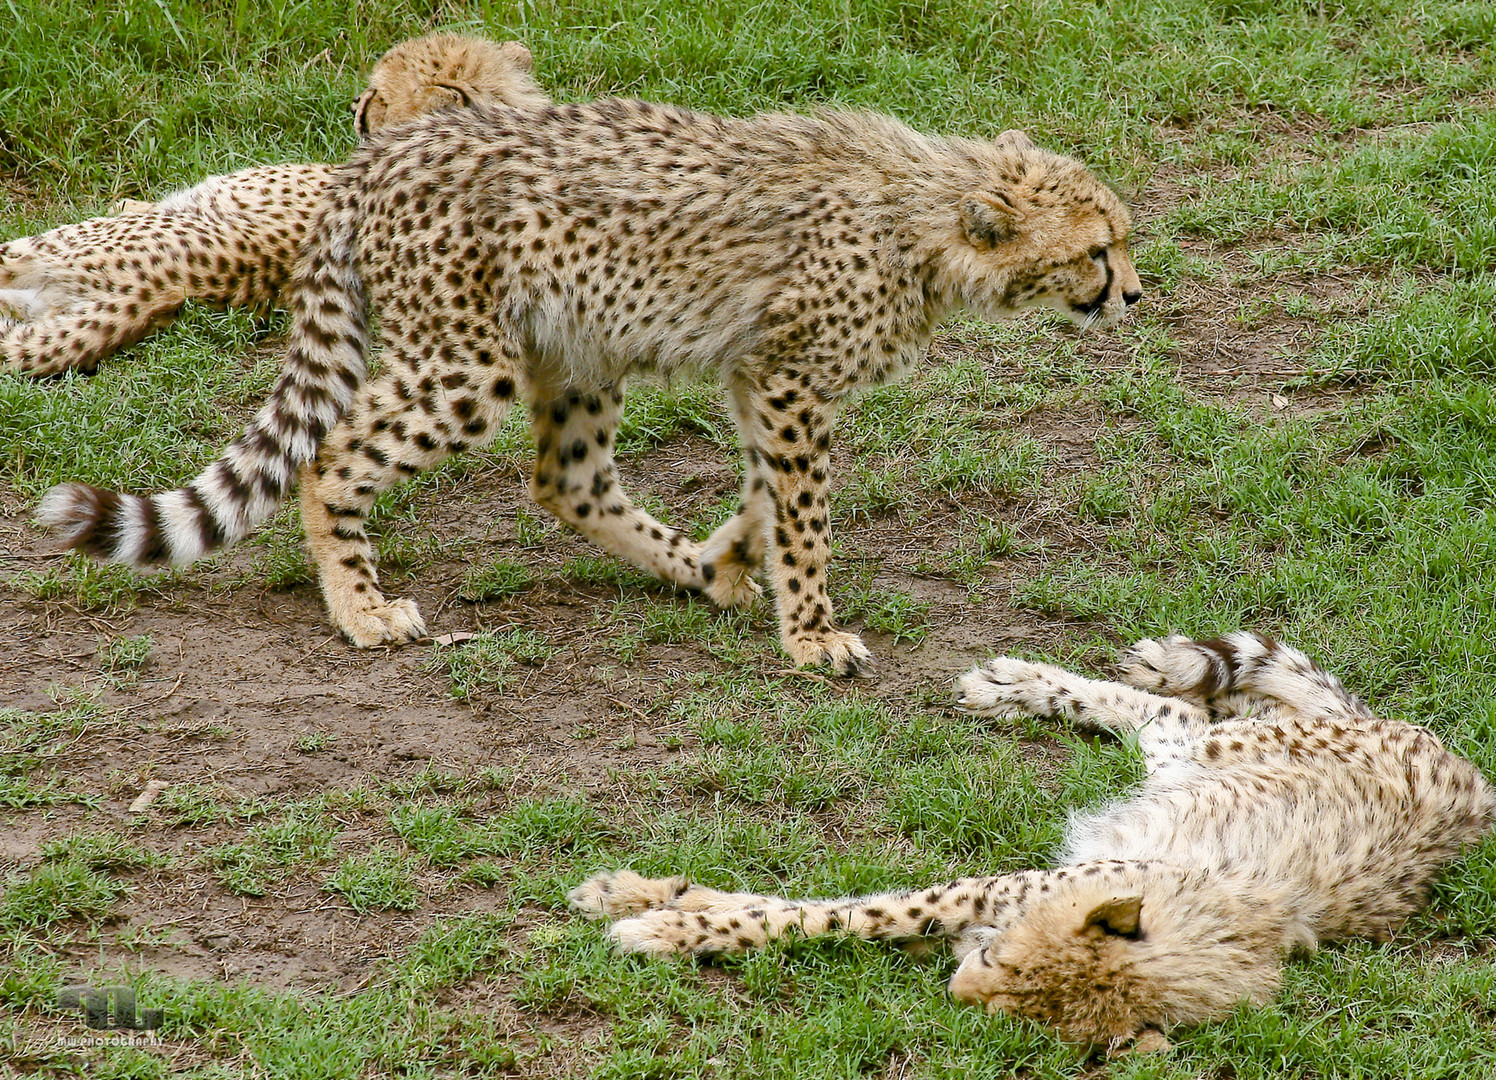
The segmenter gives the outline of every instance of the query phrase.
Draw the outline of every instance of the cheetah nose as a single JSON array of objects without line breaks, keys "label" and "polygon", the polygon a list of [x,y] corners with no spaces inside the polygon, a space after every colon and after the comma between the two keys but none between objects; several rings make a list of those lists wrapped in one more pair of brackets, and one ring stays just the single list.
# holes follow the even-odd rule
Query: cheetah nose
[{"label": "cheetah nose", "polygon": [[1126,305],[1130,307],[1140,301],[1143,295],[1140,290],[1124,291],[1122,297]]}]

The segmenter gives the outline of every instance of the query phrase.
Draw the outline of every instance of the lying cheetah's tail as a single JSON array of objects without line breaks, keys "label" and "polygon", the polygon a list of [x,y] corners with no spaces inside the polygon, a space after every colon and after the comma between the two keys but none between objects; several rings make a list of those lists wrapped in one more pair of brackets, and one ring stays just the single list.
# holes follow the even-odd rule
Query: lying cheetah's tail
[{"label": "lying cheetah's tail", "polygon": [[349,199],[338,196],[350,186],[347,174],[333,183],[306,241],[291,282],[293,322],[283,370],[266,403],[224,454],[184,488],[144,497],[117,493],[74,482],[51,488],[38,507],[38,520],[67,545],[102,560],[142,566],[161,563],[186,564],[238,541],[273,514],[286,497],[298,467],[314,458],[323,439],[346,411],[365,376],[369,321],[364,287],[354,262],[355,215]]},{"label": "lying cheetah's tail", "polygon": [[1322,668],[1302,651],[1255,632],[1237,631],[1206,642],[1179,637],[1137,643],[1123,660],[1123,677],[1129,684],[1206,702],[1228,697],[1264,699],[1308,714],[1363,719],[1375,718],[1368,708],[1344,687],[1338,678]]}]

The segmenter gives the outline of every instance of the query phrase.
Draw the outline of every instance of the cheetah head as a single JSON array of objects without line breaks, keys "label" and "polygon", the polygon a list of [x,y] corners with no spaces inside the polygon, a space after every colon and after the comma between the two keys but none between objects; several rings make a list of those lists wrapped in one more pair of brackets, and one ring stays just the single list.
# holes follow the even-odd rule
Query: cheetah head
[{"label": "cheetah head", "polygon": [[1124,201],[1079,162],[1040,150],[1020,131],[1007,131],[990,144],[971,144],[981,163],[982,183],[958,195],[954,222],[938,261],[950,296],[983,318],[1008,319],[1024,309],[1039,306],[1054,308],[1082,326],[1116,324],[1142,295],[1141,285],[1126,248],[1132,220]]},{"label": "cheetah head", "polygon": [[481,38],[449,34],[436,34],[403,41],[386,52],[371,70],[368,88],[352,105],[359,137],[437,109],[456,106],[467,107],[479,101],[517,107],[538,107],[549,103],[549,97],[532,80],[533,57],[527,48],[518,41],[495,42]]},{"label": "cheetah head", "polygon": [[[1145,905],[1144,896],[1097,881],[1051,897],[1031,906],[1016,924],[992,934],[969,951],[948,984],[957,1000],[1044,1023],[1066,1040],[1086,1046],[1121,1047],[1149,1028],[1161,1030],[1221,1017],[1243,1001],[1265,1002],[1278,987],[1280,954],[1271,944],[1222,926],[1185,903],[1179,913],[1168,911],[1169,904]],[[1163,908],[1162,918],[1151,920],[1148,906]]]}]

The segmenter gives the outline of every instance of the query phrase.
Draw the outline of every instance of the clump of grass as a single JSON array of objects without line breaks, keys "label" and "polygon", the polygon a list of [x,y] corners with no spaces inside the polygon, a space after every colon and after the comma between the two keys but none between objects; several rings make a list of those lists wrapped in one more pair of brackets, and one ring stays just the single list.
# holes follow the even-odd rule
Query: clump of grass
[{"label": "clump of grass", "polygon": [[463,599],[472,602],[498,599],[522,592],[533,586],[537,576],[534,570],[527,565],[503,558],[497,558],[484,567],[476,567],[467,574],[458,595]]},{"label": "clump of grass", "polygon": [[95,922],[105,917],[115,901],[127,892],[127,887],[78,859],[45,863],[27,874],[13,874],[6,880],[4,892],[0,897],[0,931],[44,931],[56,924],[77,919]]},{"label": "clump of grass", "polygon": [[586,585],[601,585],[632,589],[661,590],[662,584],[659,579],[614,557],[602,555],[579,555],[568,560],[560,570],[560,576],[569,581]]},{"label": "clump of grass", "polygon": [[254,801],[242,798],[213,783],[180,782],[172,784],[163,791],[151,808],[151,812],[160,814],[169,826],[177,827],[198,828],[233,820],[248,820],[265,813],[265,807]]},{"label": "clump of grass", "polygon": [[298,870],[328,860],[333,852],[333,841],[339,831],[311,807],[291,808],[277,819],[251,828],[244,841],[219,845],[205,852],[205,860],[212,866],[219,881],[232,891],[251,896],[263,896],[277,883]]},{"label": "clump of grass", "polygon": [[9,579],[17,588],[39,600],[66,600],[86,610],[113,614],[131,611],[136,607],[140,590],[149,582],[154,585],[159,583],[127,567],[97,563],[74,553],[60,564],[41,571],[25,571]]},{"label": "clump of grass", "polygon": [[147,665],[154,645],[153,639],[148,635],[114,637],[101,640],[98,649],[100,664],[106,672],[117,674],[124,672],[137,672]]},{"label": "clump of grass", "polygon": [[292,746],[298,753],[310,755],[324,752],[332,743],[335,737],[326,730],[316,729],[301,734],[293,741]]},{"label": "clump of grass", "polygon": [[481,691],[499,693],[510,687],[520,668],[541,666],[559,651],[544,634],[524,628],[505,631],[485,631],[468,640],[449,646],[436,646],[431,665],[445,669],[451,681],[451,695],[462,701]]},{"label": "clump of grass", "polygon": [[495,818],[480,823],[467,821],[456,807],[448,806],[401,807],[391,813],[391,825],[401,839],[435,866],[448,866],[480,856],[533,857],[542,852],[592,851],[609,832],[596,810],[584,801],[568,798],[525,800]]},{"label": "clump of grass", "polygon": [[843,595],[838,604],[841,616],[849,620],[861,618],[866,629],[892,636],[894,644],[905,643],[918,644],[928,636],[931,602],[917,599],[901,591],[870,589],[864,592],[855,592]]},{"label": "clump of grass", "polygon": [[356,912],[362,914],[378,910],[415,910],[418,896],[415,879],[416,865],[413,860],[384,845],[377,845],[365,855],[349,857],[343,860],[324,886],[325,890],[342,896]]},{"label": "clump of grass", "polygon": [[75,833],[43,844],[41,850],[43,860],[48,863],[76,863],[92,871],[124,871],[165,868],[173,861],[169,856],[133,842],[117,831],[107,830],[98,832]]}]

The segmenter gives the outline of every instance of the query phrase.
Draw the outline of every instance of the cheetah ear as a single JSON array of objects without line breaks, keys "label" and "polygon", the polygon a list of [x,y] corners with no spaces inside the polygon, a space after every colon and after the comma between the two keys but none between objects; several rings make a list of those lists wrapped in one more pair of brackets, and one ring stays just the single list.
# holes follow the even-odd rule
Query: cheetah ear
[{"label": "cheetah ear", "polygon": [[1136,939],[1140,934],[1140,913],[1143,901],[1141,896],[1113,897],[1096,906],[1085,919],[1082,932],[1096,926],[1105,934]]},{"label": "cheetah ear", "polygon": [[353,109],[356,130],[360,138],[366,138],[375,130],[383,125],[387,110],[387,106],[381,94],[372,88],[364,92],[353,104]]},{"label": "cheetah ear", "polygon": [[961,225],[970,243],[978,247],[993,247],[1016,238],[1023,219],[1023,213],[1004,193],[973,191],[962,197],[959,206]]},{"label": "cheetah ear", "polygon": [[1017,129],[1009,129],[999,134],[993,141],[994,146],[1002,149],[1023,150],[1037,149],[1035,145],[1024,131]]},{"label": "cheetah ear", "polygon": [[455,83],[432,83],[432,109],[446,106],[456,106],[471,107],[473,100],[467,89]]},{"label": "cheetah ear", "polygon": [[510,64],[519,70],[527,73],[533,71],[533,56],[529,49],[519,41],[513,40],[507,40],[500,45],[499,52]]}]

